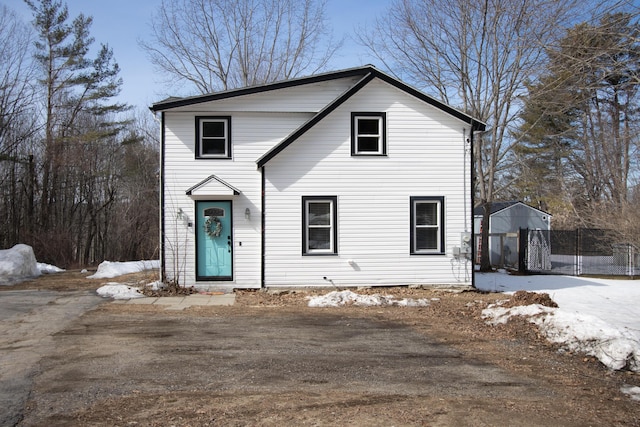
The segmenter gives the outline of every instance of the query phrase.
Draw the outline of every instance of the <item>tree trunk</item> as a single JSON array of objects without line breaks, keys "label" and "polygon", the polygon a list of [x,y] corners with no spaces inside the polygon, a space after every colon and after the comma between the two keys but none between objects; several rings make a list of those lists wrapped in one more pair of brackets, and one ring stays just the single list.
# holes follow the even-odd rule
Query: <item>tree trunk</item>
[{"label": "tree trunk", "polygon": [[489,235],[489,225],[492,203],[489,201],[483,201],[482,205],[483,207],[483,215],[481,229],[481,241],[480,264],[480,272],[487,272],[492,271],[490,260]]}]

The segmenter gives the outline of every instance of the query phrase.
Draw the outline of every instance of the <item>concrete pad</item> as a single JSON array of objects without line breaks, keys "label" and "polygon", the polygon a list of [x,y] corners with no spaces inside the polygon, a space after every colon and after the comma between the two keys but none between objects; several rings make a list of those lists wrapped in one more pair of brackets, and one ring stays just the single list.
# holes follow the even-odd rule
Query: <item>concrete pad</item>
[{"label": "concrete pad", "polygon": [[207,305],[207,304],[212,297],[211,295],[201,294],[193,294],[186,297],[185,298],[185,303],[189,303],[191,305]]},{"label": "concrete pad", "polygon": [[181,311],[190,306],[187,305],[179,304],[176,305],[169,305],[164,309],[167,311]]},{"label": "concrete pad", "polygon": [[159,297],[155,303],[155,304],[160,305],[178,305],[182,303],[184,301],[185,297]]},{"label": "concrete pad", "polygon": [[156,297],[144,297],[142,298],[133,298],[128,300],[127,303],[131,304],[150,305],[155,303],[159,299]]},{"label": "concrete pad", "polygon": [[190,295],[184,298],[184,301],[176,305],[175,304],[175,309],[180,309],[189,307],[194,306],[227,306],[232,305],[235,301],[235,294],[205,295],[199,294],[197,295]]},{"label": "concrete pad", "polygon": [[192,306],[229,306],[234,304],[236,296],[233,292],[221,294],[194,294],[185,296],[165,297],[154,297],[134,298],[127,300],[116,300],[112,303],[121,304],[129,304],[152,305],[166,306],[165,310],[173,310],[180,311]]},{"label": "concrete pad", "polygon": [[211,296],[211,297],[206,305],[209,306],[226,306],[233,305],[235,302],[236,295],[234,294],[225,294],[223,295],[219,295]]}]

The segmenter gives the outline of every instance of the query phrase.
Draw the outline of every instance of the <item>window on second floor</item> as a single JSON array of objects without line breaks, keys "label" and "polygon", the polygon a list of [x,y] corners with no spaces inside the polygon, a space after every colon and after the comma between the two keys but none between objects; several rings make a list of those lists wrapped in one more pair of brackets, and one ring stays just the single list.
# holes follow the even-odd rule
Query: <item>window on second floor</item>
[{"label": "window on second floor", "polygon": [[196,158],[220,158],[227,159],[231,158],[231,117],[196,117]]},{"label": "window on second floor", "polygon": [[352,113],[351,128],[351,154],[354,156],[386,156],[386,113],[374,112],[362,112],[360,113]]}]

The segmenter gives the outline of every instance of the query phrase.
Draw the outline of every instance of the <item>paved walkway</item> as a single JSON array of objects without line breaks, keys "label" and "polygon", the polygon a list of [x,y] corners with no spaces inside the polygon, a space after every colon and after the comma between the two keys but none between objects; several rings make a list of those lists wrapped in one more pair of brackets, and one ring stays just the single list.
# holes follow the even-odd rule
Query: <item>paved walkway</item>
[{"label": "paved walkway", "polygon": [[235,301],[235,293],[229,293],[227,294],[194,294],[186,296],[164,297],[150,297],[134,298],[127,300],[116,300],[112,303],[121,304],[142,304],[149,305],[166,306],[165,310],[181,310],[193,306],[226,306],[233,305]]}]

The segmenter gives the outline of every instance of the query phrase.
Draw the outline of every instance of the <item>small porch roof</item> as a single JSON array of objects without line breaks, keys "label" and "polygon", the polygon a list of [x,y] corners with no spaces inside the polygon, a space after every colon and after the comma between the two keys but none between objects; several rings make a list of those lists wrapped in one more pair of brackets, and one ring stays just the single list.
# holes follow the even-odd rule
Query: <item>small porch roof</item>
[{"label": "small porch roof", "polygon": [[215,175],[210,175],[210,176],[186,190],[186,194],[193,197],[198,196],[228,196],[239,195],[240,191]]}]

